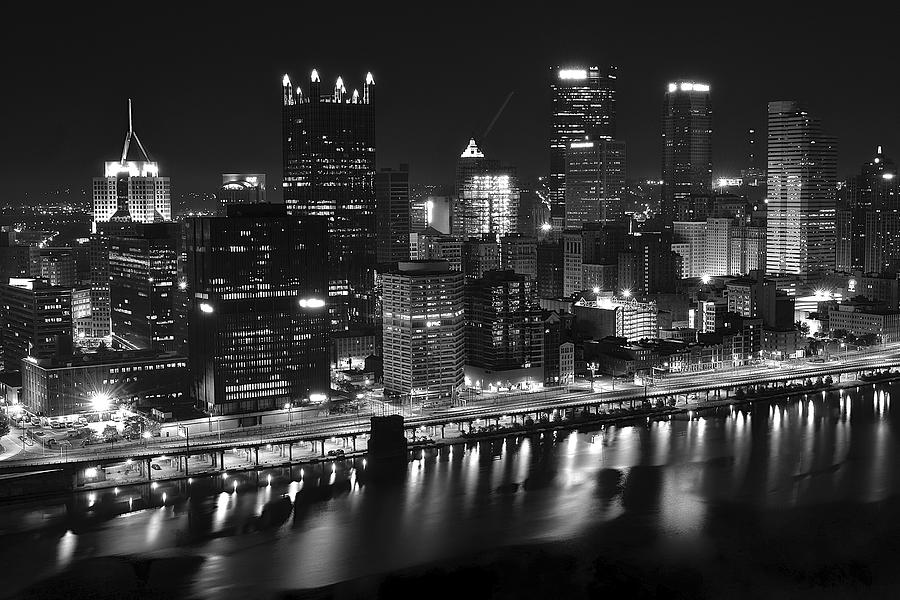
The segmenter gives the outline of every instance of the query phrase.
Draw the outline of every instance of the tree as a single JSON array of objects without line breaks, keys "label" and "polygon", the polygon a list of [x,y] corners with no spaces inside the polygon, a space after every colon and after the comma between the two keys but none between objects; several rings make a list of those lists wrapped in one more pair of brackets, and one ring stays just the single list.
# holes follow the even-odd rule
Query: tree
[{"label": "tree", "polygon": [[106,425],[103,431],[102,436],[105,441],[114,441],[118,439],[119,435],[118,431],[116,427],[112,425]]},{"label": "tree", "polygon": [[836,339],[841,340],[847,338],[848,334],[847,330],[843,329],[836,329],[832,331],[831,336]]},{"label": "tree", "polygon": [[809,336],[810,332],[810,328],[808,323],[798,320],[795,324],[796,329],[801,332],[801,334],[805,336]]},{"label": "tree", "polygon": [[6,417],[0,417],[0,437],[7,435],[10,431],[9,422]]}]

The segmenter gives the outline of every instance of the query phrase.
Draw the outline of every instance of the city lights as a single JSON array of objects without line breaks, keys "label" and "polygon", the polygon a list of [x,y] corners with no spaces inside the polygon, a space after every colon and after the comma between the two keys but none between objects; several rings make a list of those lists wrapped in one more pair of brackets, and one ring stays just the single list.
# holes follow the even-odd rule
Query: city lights
[{"label": "city lights", "polygon": [[314,309],[317,308],[321,308],[325,306],[325,301],[321,299],[317,298],[305,298],[299,300],[299,305],[304,308],[310,308]]},{"label": "city lights", "polygon": [[97,412],[101,412],[109,410],[111,405],[111,397],[108,393],[102,392],[96,392],[90,396],[91,409]]}]

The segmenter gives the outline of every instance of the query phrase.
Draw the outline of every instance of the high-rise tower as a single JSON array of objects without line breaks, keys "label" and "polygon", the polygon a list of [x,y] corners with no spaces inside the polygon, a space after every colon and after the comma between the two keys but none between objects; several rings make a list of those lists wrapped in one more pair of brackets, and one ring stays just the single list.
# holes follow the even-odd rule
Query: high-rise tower
[{"label": "high-rise tower", "polygon": [[683,214],[692,214],[692,196],[709,195],[712,185],[712,161],[711,157],[712,115],[710,100],[710,86],[705,83],[682,81],[668,84],[664,100],[662,118],[663,159],[662,172],[663,187],[660,210],[663,222],[669,224],[678,218],[679,211]]},{"label": "high-rise tower", "polygon": [[835,262],[835,216],[837,181],[837,152],[835,139],[824,134],[819,120],[812,117],[803,104],[795,101],[777,101],[768,103],[767,196],[767,273],[775,275],[795,275],[804,280],[810,280],[833,270]]},{"label": "high-rise tower", "polygon": [[329,310],[333,328],[343,330],[353,325],[373,325],[375,321],[374,279],[376,262],[375,202],[375,134],[373,100],[374,78],[368,73],[361,94],[357,89],[350,94],[339,76],[331,93],[323,91],[318,72],[313,69],[307,95],[299,87],[293,88],[287,74],[283,79],[283,192],[288,214],[300,216],[314,215],[327,217],[329,240]]},{"label": "high-rise tower", "polygon": [[[169,178],[159,176],[159,164],[151,161],[144,147],[133,128],[131,99],[128,103],[128,127],[120,160],[104,162],[104,176],[93,178],[94,223],[115,220],[144,222],[171,221],[170,184]],[[128,154],[133,138],[144,160],[133,161],[128,160]]]},{"label": "high-rise tower", "polygon": [[553,100],[553,115],[550,139],[550,167],[549,190],[552,226],[557,229],[563,229],[565,221],[566,199],[565,185],[566,175],[566,152],[572,142],[583,141],[587,135],[590,140],[611,139],[615,138],[616,109],[615,94],[617,71],[616,66],[598,67],[569,66],[552,68],[551,85]]},{"label": "high-rise tower", "polygon": [[515,168],[502,166],[499,160],[486,158],[473,137],[458,159],[456,171],[456,193],[463,216],[465,236],[478,236],[489,234],[498,237],[516,232],[518,221],[519,193],[517,174]]}]

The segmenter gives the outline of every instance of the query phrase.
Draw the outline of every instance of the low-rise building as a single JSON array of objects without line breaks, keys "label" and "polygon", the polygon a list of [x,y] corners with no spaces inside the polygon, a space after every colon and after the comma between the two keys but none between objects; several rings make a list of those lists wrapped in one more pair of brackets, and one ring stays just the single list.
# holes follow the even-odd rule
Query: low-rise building
[{"label": "low-rise building", "polygon": [[888,343],[900,340],[900,311],[880,308],[865,303],[853,302],[845,302],[835,306],[831,306],[828,310],[828,328],[832,333],[841,330],[859,337],[869,334],[874,334],[883,343]]},{"label": "low-rise building", "polygon": [[20,402],[27,411],[38,416],[55,417],[108,410],[116,405],[126,405],[137,408],[168,407],[185,402],[188,373],[186,356],[174,353],[157,354],[151,351],[128,351],[124,352],[111,352],[39,359],[29,357],[22,360],[22,389]]}]

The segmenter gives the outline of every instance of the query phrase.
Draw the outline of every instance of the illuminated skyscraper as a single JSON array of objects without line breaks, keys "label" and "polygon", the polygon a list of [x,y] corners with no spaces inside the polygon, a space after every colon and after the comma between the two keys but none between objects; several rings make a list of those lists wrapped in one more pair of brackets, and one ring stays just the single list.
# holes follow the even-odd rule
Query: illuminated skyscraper
[{"label": "illuminated skyscraper", "polygon": [[279,408],[286,404],[324,396],[329,391],[327,289],[327,262],[326,219],[318,217],[290,217],[281,204],[231,205],[227,217],[197,217],[184,222],[186,266],[184,286],[191,299],[189,323],[189,350],[193,398],[198,408],[211,414],[232,414]]},{"label": "illuminated skyscraper", "polygon": [[820,121],[810,116],[804,105],[795,101],[777,101],[768,103],[767,234],[767,273],[775,275],[794,275],[808,280],[832,271],[835,264],[835,217],[837,178],[836,162],[837,154],[835,138],[823,134]]},{"label": "illuminated skyscraper", "polygon": [[552,68],[551,87],[553,99],[553,115],[550,139],[550,171],[549,190],[551,213],[551,223],[554,228],[564,228],[566,210],[566,152],[572,142],[584,141],[586,137],[592,140],[613,139],[616,133],[616,107],[615,94],[617,71],[616,66],[598,67],[567,66]]},{"label": "illuminated skyscraper", "polygon": [[451,271],[446,261],[412,261],[399,263],[397,269],[382,275],[383,293],[383,332],[384,380],[385,394],[404,401],[423,402],[453,401],[463,381],[465,342],[465,326],[462,272]]},{"label": "illuminated skyscraper", "polygon": [[72,320],[71,307],[72,289],[49,285],[41,280],[26,278],[12,278],[0,284],[0,342],[5,370],[16,371],[21,369],[21,362],[25,357],[46,358],[54,356],[66,343],[71,353]]},{"label": "illuminated skyscraper", "polygon": [[484,234],[491,234],[497,237],[515,233],[518,222],[519,189],[515,168],[501,166],[500,160],[487,159],[472,137],[457,162],[456,175],[456,193],[464,214],[464,236],[479,237]]},{"label": "illuminated skyscraper", "polygon": [[376,263],[375,196],[375,131],[373,101],[374,80],[370,72],[361,91],[348,93],[340,76],[331,93],[323,92],[317,70],[313,70],[308,92],[305,96],[300,87],[293,88],[287,74],[283,79],[283,196],[289,214],[300,216],[314,215],[326,217],[329,228],[329,308],[333,328],[345,330],[352,324],[371,325],[375,324],[375,267]]},{"label": "illuminated skyscraper", "polygon": [[[159,165],[155,162],[151,161],[143,145],[133,130],[132,122],[131,101],[129,100],[128,127],[120,161],[105,161],[103,177],[95,177],[93,183],[94,222],[117,220],[129,220],[139,222],[171,221],[170,186],[169,178],[159,176]],[[129,161],[128,156],[132,138],[136,143],[142,156],[143,161]]]},{"label": "illuminated skyscraper", "polygon": [[[704,196],[710,194],[712,187],[712,157],[711,152],[712,130],[712,110],[710,102],[710,88],[709,84],[683,81],[668,84],[664,100],[662,120],[663,157],[662,174],[663,188],[660,209],[661,217],[664,223],[669,224],[675,220],[689,220],[694,211],[690,209],[692,196]],[[680,206],[688,208],[681,210],[685,217],[679,217],[678,212]]]},{"label": "illuminated skyscraper", "polygon": [[601,139],[596,141],[583,141],[570,143],[566,156],[565,213],[565,228],[581,228],[585,222],[598,222],[615,221],[624,217],[625,170],[625,142]]}]

